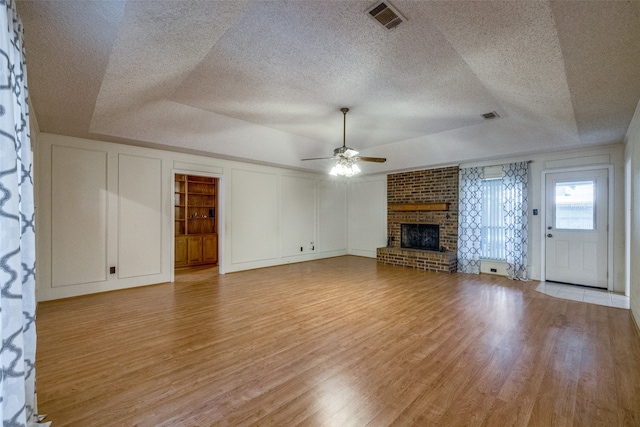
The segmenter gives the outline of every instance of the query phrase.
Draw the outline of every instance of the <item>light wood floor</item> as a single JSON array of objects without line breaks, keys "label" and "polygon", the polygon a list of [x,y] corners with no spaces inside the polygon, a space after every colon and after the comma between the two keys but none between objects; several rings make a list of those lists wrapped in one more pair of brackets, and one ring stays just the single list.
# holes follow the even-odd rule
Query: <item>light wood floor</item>
[{"label": "light wood floor", "polygon": [[54,426],[211,426],[215,425],[334,426],[440,425],[533,426],[640,426],[640,337],[627,310],[559,299],[535,292],[536,282],[523,283],[492,276],[432,273],[377,264],[372,258],[343,257],[218,276],[213,268],[178,273],[177,282],[39,304],[37,381],[40,412],[49,414]]}]

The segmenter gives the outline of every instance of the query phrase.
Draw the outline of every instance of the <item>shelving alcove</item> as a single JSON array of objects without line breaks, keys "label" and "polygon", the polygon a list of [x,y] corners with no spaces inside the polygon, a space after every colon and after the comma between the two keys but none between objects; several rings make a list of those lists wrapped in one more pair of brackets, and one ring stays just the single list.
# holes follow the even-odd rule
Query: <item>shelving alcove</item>
[{"label": "shelving alcove", "polygon": [[218,201],[218,178],[181,174],[176,174],[174,186],[175,222],[175,268],[218,263],[217,205]]}]

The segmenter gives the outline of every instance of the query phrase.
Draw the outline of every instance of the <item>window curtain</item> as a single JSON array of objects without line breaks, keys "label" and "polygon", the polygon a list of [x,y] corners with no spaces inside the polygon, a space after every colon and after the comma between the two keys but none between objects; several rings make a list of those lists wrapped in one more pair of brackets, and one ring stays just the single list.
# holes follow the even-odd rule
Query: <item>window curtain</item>
[{"label": "window curtain", "polygon": [[481,246],[482,224],[482,188],[484,175],[482,167],[470,168],[460,169],[459,176],[458,251],[458,272],[479,274],[480,270]]},{"label": "window curtain", "polygon": [[504,201],[505,250],[508,276],[513,279],[522,280],[528,280],[527,263],[528,241],[528,218],[527,214],[528,184],[528,162],[521,162],[502,165],[503,174],[502,181],[505,194]]},{"label": "window curtain", "polygon": [[36,344],[35,321],[35,239],[32,171],[25,63],[23,52],[23,28],[14,1],[4,1],[0,13],[0,263],[0,315],[2,346],[0,353],[2,368],[0,380],[1,414],[4,426],[39,426],[36,412],[35,385],[35,356]]}]

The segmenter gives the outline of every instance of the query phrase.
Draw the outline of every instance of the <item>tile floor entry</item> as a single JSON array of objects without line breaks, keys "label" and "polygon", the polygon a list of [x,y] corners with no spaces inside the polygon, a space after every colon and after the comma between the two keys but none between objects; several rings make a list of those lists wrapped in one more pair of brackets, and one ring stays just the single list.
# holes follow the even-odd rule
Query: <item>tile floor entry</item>
[{"label": "tile floor entry", "polygon": [[541,282],[536,289],[536,291],[555,297],[565,299],[619,308],[630,309],[629,297],[621,294],[610,292],[606,290],[597,289],[573,285],[549,282]]}]

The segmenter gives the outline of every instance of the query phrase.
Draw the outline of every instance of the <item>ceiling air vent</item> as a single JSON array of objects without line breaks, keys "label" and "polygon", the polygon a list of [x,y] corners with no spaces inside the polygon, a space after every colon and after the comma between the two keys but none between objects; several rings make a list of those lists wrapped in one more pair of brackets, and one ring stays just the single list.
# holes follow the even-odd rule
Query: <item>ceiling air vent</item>
[{"label": "ceiling air vent", "polygon": [[483,118],[488,120],[490,119],[494,119],[500,117],[498,113],[496,111],[492,111],[492,112],[482,114],[482,116]]},{"label": "ceiling air vent", "polygon": [[367,11],[368,14],[381,25],[389,30],[393,29],[406,20],[389,2],[380,2],[382,3],[377,3],[369,9]]}]

